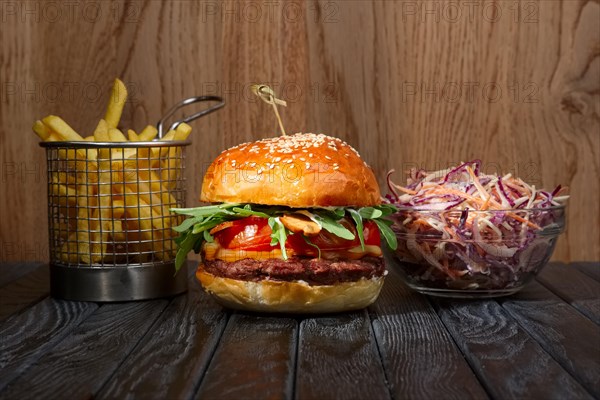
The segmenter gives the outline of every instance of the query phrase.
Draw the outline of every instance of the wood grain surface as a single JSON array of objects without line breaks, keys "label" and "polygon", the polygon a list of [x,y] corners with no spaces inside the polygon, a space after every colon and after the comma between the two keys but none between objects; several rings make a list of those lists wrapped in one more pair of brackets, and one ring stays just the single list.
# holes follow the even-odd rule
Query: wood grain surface
[{"label": "wood grain surface", "polygon": [[402,171],[414,165],[430,169],[474,158],[483,159],[485,171],[511,172],[540,187],[569,186],[572,196],[568,211],[568,229],[557,245],[555,260],[594,260],[600,258],[600,65],[598,51],[600,40],[600,4],[596,1],[484,1],[479,2],[322,0],[285,2],[145,1],[65,2],[3,2],[0,32],[0,164],[2,168],[0,198],[1,260],[47,260],[44,154],[30,128],[33,121],[51,113],[61,115],[81,134],[90,134],[103,112],[112,79],[118,75],[127,83],[132,94],[121,125],[138,129],[155,121],[172,104],[186,96],[217,93],[226,97],[227,109],[194,123],[193,143],[188,155],[189,204],[197,204],[200,182],[208,163],[228,145],[278,134],[272,111],[249,94],[250,83],[269,82],[289,104],[282,114],[287,131],[325,132],[348,140],[373,167],[381,183],[388,169],[397,169],[396,180],[403,181]]},{"label": "wood grain surface", "polygon": [[99,307],[94,303],[64,301],[48,298],[30,309],[25,313],[9,318],[0,325],[0,366],[0,390],[21,374],[33,363],[64,338],[94,311]]},{"label": "wood grain surface", "polygon": [[596,397],[600,397],[600,350],[597,343],[600,338],[600,327],[589,320],[537,282],[532,282],[525,289],[501,304],[538,343],[573,376],[591,393]]},{"label": "wood grain surface", "polygon": [[197,282],[190,281],[188,294],[173,299],[156,323],[128,358],[118,368],[96,397],[100,399],[129,398],[189,398],[195,393],[224,329],[228,316],[208,295],[200,289]]},{"label": "wood grain surface", "polygon": [[295,385],[295,397],[302,399],[387,399],[391,398],[372,329],[365,310],[337,315],[303,319],[300,326]]},{"label": "wood grain surface", "polygon": [[195,399],[238,399],[247,398],[250,393],[260,393],[261,399],[292,399],[298,330],[298,323],[294,318],[277,317],[235,313],[229,320],[228,325],[220,341],[219,346],[203,379]]},{"label": "wood grain surface", "polygon": [[[597,269],[597,263],[566,265],[550,264],[544,278],[533,282],[516,295],[505,298],[471,301],[432,299],[408,290],[391,270],[380,298],[367,310],[323,316],[300,315],[296,316],[239,313],[223,309],[192,282],[188,293],[171,299],[105,304],[66,302],[47,298],[25,309],[15,310],[0,326],[0,399],[75,398],[220,398],[296,398],[300,399],[347,398],[437,398],[544,398],[599,398],[600,390],[598,377],[600,328],[576,303],[589,298],[596,280],[571,279],[573,271]],[[18,268],[7,269],[6,284],[1,290],[31,279],[31,273],[12,280],[21,273]],[[572,287],[581,284],[581,293],[576,293]],[[0,315],[10,305],[0,304]],[[31,284],[30,290],[33,294],[40,289]]]},{"label": "wood grain surface", "polygon": [[571,265],[588,276],[594,279],[599,282],[600,282],[600,265],[597,263],[573,263]]},{"label": "wood grain surface", "polygon": [[155,300],[143,302],[131,302],[124,304],[109,304],[101,306],[72,332],[68,337],[38,360],[38,362],[17,379],[10,383],[2,394],[8,398],[19,398],[76,399],[93,398],[94,395],[114,372],[116,368],[130,353],[167,304],[167,300]]},{"label": "wood grain surface", "polygon": [[487,397],[476,377],[458,349],[441,321],[425,298],[420,296],[416,296],[403,284],[396,273],[389,273],[378,300],[370,309],[373,328],[386,373],[386,377],[394,398],[400,399],[411,398],[433,399],[437,398],[450,399],[483,399]]},{"label": "wood grain surface", "polygon": [[[581,272],[573,266],[568,267],[560,264],[550,263],[541,272],[536,279],[566,302],[570,304],[580,312],[600,326],[600,283]],[[600,270],[600,265],[596,263],[596,268]],[[564,268],[569,268],[567,273]]]},{"label": "wood grain surface", "polygon": [[504,399],[539,398],[550,399],[573,398],[584,399],[593,397],[522,328],[512,316],[497,303],[493,301],[464,301],[436,300],[441,318],[464,355],[492,398]]}]

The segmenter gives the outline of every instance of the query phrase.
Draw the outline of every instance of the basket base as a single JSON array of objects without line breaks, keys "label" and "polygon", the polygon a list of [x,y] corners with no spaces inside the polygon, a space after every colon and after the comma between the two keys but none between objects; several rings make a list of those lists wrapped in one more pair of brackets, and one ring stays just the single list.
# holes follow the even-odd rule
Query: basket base
[{"label": "basket base", "polygon": [[149,266],[112,267],[102,268],[68,267],[50,264],[50,288],[51,296],[67,300],[102,302],[113,302],[141,300],[172,296],[183,293],[187,290],[187,264],[183,266],[175,276],[174,274],[175,268],[173,264],[168,264]]}]

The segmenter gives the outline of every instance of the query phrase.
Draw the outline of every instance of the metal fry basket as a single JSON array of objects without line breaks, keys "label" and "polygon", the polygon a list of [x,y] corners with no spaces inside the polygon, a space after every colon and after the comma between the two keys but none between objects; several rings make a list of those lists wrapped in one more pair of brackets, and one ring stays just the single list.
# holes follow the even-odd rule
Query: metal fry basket
[{"label": "metal fry basket", "polygon": [[[183,221],[181,216],[170,213],[169,208],[185,207],[186,182],[184,177],[186,141],[157,140],[149,142],[43,142],[39,144],[46,149],[48,188],[48,210],[51,295],[64,299],[84,301],[119,301],[138,300],[175,295],[187,291],[187,273],[185,266],[175,275],[176,232],[171,229]],[[187,122],[221,108],[224,104],[220,97],[205,96],[185,100],[173,107],[157,125],[159,138],[163,136],[163,121],[181,107],[199,101],[220,101],[220,103],[173,124],[171,130],[182,122]]]}]

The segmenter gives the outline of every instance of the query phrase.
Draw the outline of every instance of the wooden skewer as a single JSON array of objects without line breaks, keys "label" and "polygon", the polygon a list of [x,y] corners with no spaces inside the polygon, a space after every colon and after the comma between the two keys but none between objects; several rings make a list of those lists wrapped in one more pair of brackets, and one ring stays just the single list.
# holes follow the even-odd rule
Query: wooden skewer
[{"label": "wooden skewer", "polygon": [[287,106],[287,103],[283,100],[276,98],[273,90],[267,85],[261,84],[251,85],[251,91],[268,104],[272,105],[274,112],[279,124],[283,136],[287,136],[281,119],[277,109],[277,105]]}]

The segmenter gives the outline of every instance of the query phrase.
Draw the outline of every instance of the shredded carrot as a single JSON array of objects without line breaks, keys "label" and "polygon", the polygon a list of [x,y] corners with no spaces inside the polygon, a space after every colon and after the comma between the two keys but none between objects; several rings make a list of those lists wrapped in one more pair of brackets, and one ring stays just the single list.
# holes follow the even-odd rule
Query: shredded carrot
[{"label": "shredded carrot", "polygon": [[537,230],[541,230],[542,228],[536,224],[524,218],[523,218],[516,214],[511,212],[509,212],[506,214],[518,221],[521,222],[525,223],[532,228]]},{"label": "shredded carrot", "polygon": [[[529,248],[540,244],[549,245],[545,239],[538,241],[539,230],[550,235],[562,227],[562,206],[569,197],[562,194],[568,189],[559,186],[553,191],[540,190],[509,174],[501,176],[481,173],[480,160],[475,160],[455,167],[433,172],[410,170],[407,187],[395,185],[388,174],[388,186],[397,188],[405,194],[399,195],[394,193],[388,197],[390,202],[399,206],[399,219],[406,222],[395,228],[413,233],[417,248],[424,258],[416,257],[410,252],[401,254],[406,260],[419,264],[424,262],[437,268],[427,270],[426,274],[419,274],[416,279],[437,280],[436,285],[447,285],[451,279],[454,290],[458,278],[465,279],[465,288],[471,289],[484,287],[486,281],[493,287],[505,280],[507,285],[512,285],[518,272],[537,267],[531,260]],[[438,242],[431,240],[435,237],[446,244],[443,251],[432,251]],[[513,275],[506,278],[506,271],[512,271]],[[494,272],[500,268],[502,273],[494,276]]]},{"label": "shredded carrot", "polygon": [[481,210],[487,210],[489,206],[491,198],[492,198],[491,195],[488,195],[486,199],[481,208]]},{"label": "shredded carrot", "polygon": [[394,187],[406,193],[411,194],[417,194],[417,192],[413,190],[409,189],[408,188],[397,185],[394,184]]}]

